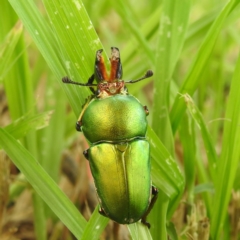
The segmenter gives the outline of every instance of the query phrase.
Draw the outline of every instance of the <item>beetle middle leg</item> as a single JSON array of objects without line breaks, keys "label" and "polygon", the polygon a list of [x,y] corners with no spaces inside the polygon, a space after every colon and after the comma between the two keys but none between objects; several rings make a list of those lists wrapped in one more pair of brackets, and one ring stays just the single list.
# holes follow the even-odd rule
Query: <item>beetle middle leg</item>
[{"label": "beetle middle leg", "polygon": [[86,159],[89,160],[89,156],[88,151],[90,149],[87,149],[83,151],[83,154]]},{"label": "beetle middle leg", "polygon": [[145,111],[147,117],[149,115],[149,111],[147,106],[143,106],[144,111]]},{"label": "beetle middle leg", "polygon": [[99,213],[100,214],[105,217],[108,217],[105,212],[103,208],[101,206],[98,211]]},{"label": "beetle middle leg", "polygon": [[152,198],[149,206],[146,212],[143,216],[141,220],[141,222],[149,228],[151,227],[149,226],[151,226],[149,222],[147,222],[147,219],[146,219],[148,215],[151,211],[158,197],[158,189],[156,187],[152,186],[152,193],[153,197]]}]

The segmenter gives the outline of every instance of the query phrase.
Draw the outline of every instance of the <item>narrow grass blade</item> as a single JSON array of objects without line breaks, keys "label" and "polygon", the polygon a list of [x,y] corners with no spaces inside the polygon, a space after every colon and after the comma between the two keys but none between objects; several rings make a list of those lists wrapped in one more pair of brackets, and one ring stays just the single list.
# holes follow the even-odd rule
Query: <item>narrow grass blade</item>
[{"label": "narrow grass blade", "polygon": [[193,204],[193,198],[194,200],[193,192],[195,183],[196,173],[196,168],[195,170],[196,162],[196,145],[195,138],[196,140],[195,130],[194,126],[195,126],[194,122],[190,120],[192,120],[189,115],[185,114],[180,125],[179,131],[179,135],[181,142],[183,150],[183,155],[184,169],[186,184],[186,189],[185,189],[188,193],[188,200],[189,204]]},{"label": "narrow grass blade", "polygon": [[[168,219],[172,218],[171,217],[170,215],[168,216],[169,205],[170,201],[169,197],[160,189],[159,188],[158,198],[155,205],[154,206],[153,211],[150,213],[148,218],[146,219],[150,222],[151,226],[150,232],[151,232],[153,240],[154,239],[167,239],[167,231],[166,227]],[[170,212],[172,211],[170,208]]]},{"label": "narrow grass blade", "polygon": [[35,232],[37,240],[47,240],[47,235],[46,226],[46,219],[44,209],[45,209],[44,204],[44,202],[40,197],[34,190],[32,194],[32,198],[34,209],[34,222],[37,223],[34,227]]},{"label": "narrow grass blade", "polygon": [[12,61],[12,56],[13,54],[20,37],[22,33],[22,24],[19,22],[16,23],[16,24],[9,33],[6,37],[3,43],[1,44],[0,49],[0,81],[3,80],[3,79],[6,74],[10,69],[15,61]]},{"label": "narrow grass blade", "polygon": [[[172,78],[173,71],[182,49],[188,22],[188,18],[191,4],[191,2],[186,0],[182,1],[174,0],[167,0],[163,2],[160,24],[160,27],[158,33],[158,43],[156,51],[156,67],[154,86],[154,90],[152,122],[152,127],[156,134],[160,139],[172,157],[174,157],[174,141],[169,116],[170,86],[170,82]],[[151,230],[154,238],[163,234],[162,237],[166,231],[166,225],[162,218],[165,218],[167,214],[165,216],[156,213],[154,217],[154,224],[161,222],[163,223],[159,226]],[[176,205],[178,201],[174,200],[170,205],[166,204],[162,204],[160,200],[156,204],[156,208],[159,213],[167,213],[167,207],[170,207],[169,212],[172,212],[174,207],[172,205]]]},{"label": "narrow grass blade", "polygon": [[70,200],[67,197],[59,188],[57,185],[49,176],[33,157],[25,148],[21,145],[10,135],[4,130],[0,128],[0,143],[3,148],[14,163],[25,176],[36,191],[40,196],[76,237],[77,237],[79,240],[83,232],[83,228],[85,227],[86,223],[85,219],[81,215]]},{"label": "narrow grass blade", "polygon": [[24,1],[10,0],[9,1],[31,36],[45,60],[57,78],[68,97],[71,105],[76,115],[80,113],[80,108],[89,92],[88,88],[66,85],[61,82],[62,77],[68,75],[76,80],[80,79],[84,82],[86,82],[93,72],[91,67],[95,56],[95,51],[102,47],[91,22],[81,2],[82,1],[70,1],[64,0],[60,2],[58,1],[44,1],[46,9],[53,27],[51,28],[48,22],[43,18],[33,1],[28,0]]},{"label": "narrow grass blade", "polygon": [[4,128],[7,132],[13,136],[14,138],[19,139],[25,136],[27,132],[34,129],[37,130],[41,129],[47,126],[49,123],[50,118],[52,114],[52,111],[48,111],[48,112],[43,113],[32,116],[29,114],[27,114],[20,118],[14,121],[10,124]]},{"label": "narrow grass blade", "polygon": [[[161,6],[159,6],[149,17],[147,21],[143,24],[139,30],[141,35],[145,37],[146,39],[150,39],[154,34],[157,30],[159,25],[159,21],[161,12]],[[139,46],[135,37],[132,36],[128,41],[126,45],[121,53],[121,57],[126,67],[124,68],[124,72],[129,72],[128,69],[129,68],[128,65],[130,65],[133,58],[136,54],[139,47]],[[154,59],[149,58],[148,60],[150,60],[152,65],[154,65],[155,61],[155,57]]]},{"label": "narrow grass blade", "polygon": [[[191,174],[191,172],[194,172],[195,166],[197,167],[198,179],[199,183],[203,186],[210,183],[208,181],[217,181],[216,176],[216,166],[218,157],[215,149],[210,135],[202,115],[200,111],[195,104],[192,99],[187,93],[182,96],[187,106],[188,111],[190,114],[193,121],[200,131],[203,141],[208,161],[208,166],[210,174],[210,178],[208,175],[208,172],[206,172],[202,157],[198,157],[198,159],[195,159],[195,162],[193,166],[187,162],[193,158],[188,156],[188,161],[184,161],[184,165],[189,171],[184,172]],[[203,196],[207,210],[210,217],[212,213],[211,210],[211,200],[212,196],[208,190],[203,191]],[[192,149],[191,145],[194,140],[189,137],[186,137],[185,148],[189,148],[188,152],[191,152],[193,148]],[[198,150],[194,158],[199,155]],[[181,124],[181,128],[186,124],[187,123]],[[181,135],[185,135],[183,131],[181,131]],[[213,192],[213,185],[211,189]],[[183,122],[187,122],[184,119]],[[190,181],[185,180],[188,182]]]},{"label": "narrow grass blade", "polygon": [[23,1],[13,0],[9,0],[9,1],[13,8],[16,12],[31,36],[50,68],[57,76],[61,77],[64,73],[64,69],[59,57],[59,49],[57,49],[56,40],[54,35],[47,21],[43,17],[40,13],[33,1],[27,0]]},{"label": "narrow grass blade", "polygon": [[218,15],[222,8],[222,5],[221,8],[218,6],[212,10],[210,10],[207,14],[203,16],[199,19],[191,24],[186,34],[186,38],[184,43],[185,49],[188,48],[190,48],[195,44],[203,40],[204,37],[206,33],[210,28],[212,24]]},{"label": "narrow grass blade", "polygon": [[187,104],[187,108],[192,117],[200,131],[202,136],[204,145],[206,150],[207,158],[208,156],[208,161],[211,177],[212,180],[216,180],[216,165],[218,157],[215,149],[210,135],[201,113],[197,107],[194,103],[192,99],[188,94],[185,94],[183,95],[185,103]]},{"label": "narrow grass blade", "polygon": [[[81,0],[80,1],[54,0],[43,0],[46,9],[52,25],[57,43],[59,54],[60,52],[60,58],[63,64],[65,74],[59,77],[59,82],[62,77],[67,75],[75,81],[86,82],[93,73],[93,66],[96,51],[103,48],[90,19]],[[69,99],[71,105],[76,115],[78,115],[81,107],[84,103],[86,98],[90,92],[88,87],[80,87],[73,85],[69,85],[61,83]],[[105,57],[107,63],[108,65],[107,57]]]},{"label": "narrow grass blade", "polygon": [[178,198],[179,199],[184,188],[185,181],[183,176],[176,162],[156,135],[150,127],[148,127],[147,135],[147,139],[149,140],[151,148],[152,168],[152,175],[153,183],[167,195],[172,203],[170,205],[170,213],[174,208],[176,203]]},{"label": "narrow grass blade", "polygon": [[163,1],[163,8],[161,17],[160,28],[158,34],[158,43],[156,57],[156,68],[154,86],[153,115],[153,120],[152,125],[153,129],[157,135],[161,140],[171,154],[174,157],[173,137],[169,117],[169,109],[170,83],[172,79],[173,71],[178,60],[182,49],[188,24],[188,19],[191,3],[191,1],[186,0],[182,1],[174,0],[169,1],[165,0],[167,1]]},{"label": "narrow grass blade", "polygon": [[217,165],[217,177],[215,189],[216,189],[216,193],[214,199],[214,204],[212,217],[211,222],[211,239],[220,239],[220,235],[223,228],[227,212],[227,209],[236,174],[238,168],[240,153],[240,110],[240,90],[239,86],[240,72],[240,55],[239,55],[232,81],[229,97],[228,101],[226,114],[225,118],[231,121],[225,121],[224,125],[224,129],[222,149],[220,160]]},{"label": "narrow grass blade", "polygon": [[148,228],[141,223],[139,222],[136,223],[127,225],[128,228],[130,233],[133,240],[152,240],[152,237]]},{"label": "narrow grass blade", "polygon": [[112,3],[114,7],[117,11],[121,17],[125,24],[129,29],[130,31],[135,37],[139,45],[143,48],[145,53],[152,62],[156,61],[155,60],[155,57],[149,45],[144,36],[139,29],[138,23],[135,21],[134,20],[134,15],[132,11],[131,12],[131,7],[128,5],[131,3],[126,3],[125,1],[121,0],[117,1],[112,1]]},{"label": "narrow grass blade", "polygon": [[99,206],[97,206],[92,214],[90,219],[87,224],[84,230],[83,234],[81,238],[81,240],[95,239],[99,239],[100,236],[107,224],[108,224],[109,220],[109,219],[100,215],[98,211],[99,210]]},{"label": "narrow grass blade", "polygon": [[[38,145],[39,150],[40,160],[39,161],[41,165],[50,176],[57,182],[59,181],[59,175],[60,177],[59,170],[61,165],[62,157],[62,152],[64,148],[65,142],[65,131],[66,107],[65,98],[63,94],[58,85],[54,92],[55,105],[55,109],[52,115],[51,119],[47,128],[45,128],[37,132],[39,133],[38,138],[41,144]],[[50,110],[53,106],[47,106]]]},{"label": "narrow grass blade", "polygon": [[[221,29],[226,18],[237,5],[240,2],[237,0],[230,0],[227,4],[223,9],[217,18],[208,32],[205,39],[202,44],[199,50],[195,60],[189,71],[187,76],[180,90],[180,93],[183,94],[187,93],[191,96],[195,91],[199,83],[200,79],[200,75],[203,70],[206,63],[211,53],[215,43],[218,35]],[[183,101],[179,101],[179,96],[176,96],[170,115],[171,123],[174,134],[177,129],[179,123],[186,106]]]}]

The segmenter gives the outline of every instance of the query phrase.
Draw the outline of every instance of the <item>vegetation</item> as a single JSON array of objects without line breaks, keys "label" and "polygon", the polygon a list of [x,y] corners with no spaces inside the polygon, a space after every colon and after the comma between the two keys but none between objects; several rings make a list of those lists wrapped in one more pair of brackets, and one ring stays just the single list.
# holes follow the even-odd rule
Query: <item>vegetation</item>
[{"label": "vegetation", "polygon": [[[0,164],[0,233],[1,239],[108,239],[208,239],[239,240],[240,220],[239,168],[240,146],[240,90],[239,86],[240,70],[239,46],[240,42],[240,5],[238,0],[222,1],[202,1],[194,2],[186,0],[133,1],[41,0],[36,1],[3,0],[1,4],[0,55]],[[96,50],[104,48],[106,64],[111,46],[120,48],[125,81],[143,76],[148,68],[154,71],[154,77],[129,86],[129,92],[140,100],[143,105],[147,105],[150,111],[147,137],[151,145],[152,182],[159,190],[159,198],[149,217],[151,224],[150,231],[140,223],[128,225],[128,229],[124,226],[120,226],[99,215],[96,197],[88,165],[81,152],[88,147],[83,135],[75,132],[74,125],[84,103],[90,92],[88,88],[63,84],[61,80],[63,76],[68,76],[75,81],[86,82],[92,73]]]}]

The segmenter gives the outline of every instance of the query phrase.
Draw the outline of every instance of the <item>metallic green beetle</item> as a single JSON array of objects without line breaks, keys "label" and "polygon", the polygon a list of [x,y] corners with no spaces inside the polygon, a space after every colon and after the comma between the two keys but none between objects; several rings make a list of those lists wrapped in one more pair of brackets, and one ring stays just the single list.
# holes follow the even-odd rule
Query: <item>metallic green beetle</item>
[{"label": "metallic green beetle", "polygon": [[[141,222],[149,227],[151,225],[145,220],[157,199],[158,190],[151,185],[150,168],[150,153],[149,144],[145,137],[147,128],[147,120],[148,110],[146,106],[142,106],[140,102],[133,96],[129,95],[125,84],[131,84],[152,76],[153,72],[149,70],[143,77],[136,80],[127,81],[121,80],[122,74],[122,68],[120,58],[119,48],[111,47],[111,70],[108,76],[102,55],[102,50],[96,51],[95,69],[94,73],[85,84],[74,82],[67,77],[62,78],[63,83],[69,83],[84,86],[88,86],[94,95],[89,97],[80,115],[76,125],[77,131],[82,131],[90,144],[90,148],[84,151],[85,157],[89,160],[91,171],[93,176],[100,205],[99,213],[121,224],[128,224],[136,222],[141,219]],[[97,84],[92,83],[96,78]],[[93,87],[98,87],[95,91]]]}]

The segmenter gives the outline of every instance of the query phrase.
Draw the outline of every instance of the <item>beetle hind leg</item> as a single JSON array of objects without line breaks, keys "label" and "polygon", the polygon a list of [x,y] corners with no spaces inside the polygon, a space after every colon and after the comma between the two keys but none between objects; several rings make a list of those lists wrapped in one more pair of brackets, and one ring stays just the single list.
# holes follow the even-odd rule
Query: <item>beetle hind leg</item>
[{"label": "beetle hind leg", "polygon": [[99,213],[100,214],[105,217],[108,217],[105,212],[103,208],[101,206],[98,211]]},{"label": "beetle hind leg", "polygon": [[141,223],[145,225],[149,228],[151,227],[149,226],[151,226],[149,222],[147,222],[147,219],[146,219],[148,215],[151,211],[158,197],[158,189],[156,187],[152,186],[152,193],[153,197],[152,198],[149,206],[146,212],[141,219]]}]

